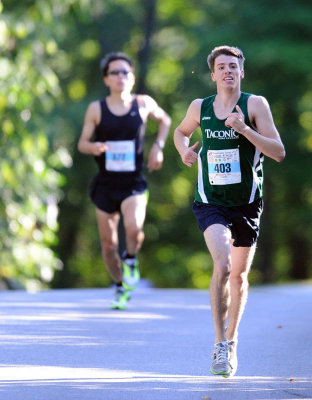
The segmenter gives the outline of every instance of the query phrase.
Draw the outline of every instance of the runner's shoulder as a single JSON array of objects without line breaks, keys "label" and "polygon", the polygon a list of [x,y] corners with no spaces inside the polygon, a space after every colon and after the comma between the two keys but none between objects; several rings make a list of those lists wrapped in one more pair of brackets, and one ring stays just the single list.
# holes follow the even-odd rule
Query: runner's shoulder
[{"label": "runner's shoulder", "polygon": [[135,96],[140,107],[145,107],[143,108],[151,109],[157,106],[157,104],[155,100],[150,96],[145,94],[136,94]]},{"label": "runner's shoulder", "polygon": [[187,114],[195,116],[197,116],[196,120],[199,120],[199,115],[200,117],[202,103],[204,99],[194,99],[190,104],[188,109]]},{"label": "runner's shoulder", "polygon": [[268,101],[267,100],[264,96],[251,94],[248,100],[248,105],[255,108],[260,107],[269,107]]},{"label": "runner's shoulder", "polygon": [[101,109],[100,102],[99,100],[95,100],[90,103],[87,108],[86,116],[89,120],[89,118],[93,120],[97,123],[99,122],[101,114]]},{"label": "runner's shoulder", "polygon": [[191,102],[190,107],[194,108],[195,109],[200,109],[203,101],[205,99],[200,98],[196,98],[198,99],[195,99]]}]

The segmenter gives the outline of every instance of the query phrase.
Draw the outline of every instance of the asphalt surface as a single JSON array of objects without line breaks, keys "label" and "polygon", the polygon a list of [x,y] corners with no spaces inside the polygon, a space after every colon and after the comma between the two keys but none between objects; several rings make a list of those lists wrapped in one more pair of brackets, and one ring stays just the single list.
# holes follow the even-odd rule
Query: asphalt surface
[{"label": "asphalt surface", "polygon": [[209,292],[196,290],[174,290],[139,288],[134,292],[128,310],[116,311],[108,309],[114,289],[54,290],[32,294],[21,291],[0,291],[0,400],[75,400],[177,400],[312,399],[312,284],[300,285],[251,287],[247,306],[240,326],[238,352],[239,366],[235,377],[228,379],[212,376],[209,371],[214,338],[209,302]]}]

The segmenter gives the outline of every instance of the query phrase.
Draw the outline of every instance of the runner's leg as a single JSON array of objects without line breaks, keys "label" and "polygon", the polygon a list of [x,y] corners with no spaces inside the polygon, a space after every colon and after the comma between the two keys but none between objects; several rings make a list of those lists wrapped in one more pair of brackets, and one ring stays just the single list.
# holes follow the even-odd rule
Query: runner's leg
[{"label": "runner's leg", "polygon": [[226,341],[225,332],[225,322],[227,315],[230,298],[229,297],[229,278],[231,270],[231,231],[222,224],[215,224],[208,227],[204,233],[205,240],[213,261],[213,273],[210,285],[210,292],[211,306],[215,332],[215,343]]},{"label": "runner's leg", "polygon": [[96,214],[97,218],[102,250],[102,256],[104,261],[111,276],[115,283],[121,283],[122,279],[122,272],[121,261],[120,257],[118,253],[118,225],[120,217],[119,213],[107,213],[101,210],[96,209]]},{"label": "runner's leg", "polygon": [[256,244],[251,247],[236,247],[232,246],[231,250],[232,268],[230,276],[230,301],[228,317],[228,326],[226,334],[228,340],[237,340],[237,330],[246,304],[248,293],[248,275],[254,256],[256,248]]},{"label": "runner's leg", "polygon": [[123,201],[121,205],[121,211],[123,216],[123,220],[125,229],[127,253],[130,255],[135,256],[140,249],[143,243],[144,239],[144,233],[143,229],[146,212],[147,198],[145,193],[142,194],[130,196]]}]

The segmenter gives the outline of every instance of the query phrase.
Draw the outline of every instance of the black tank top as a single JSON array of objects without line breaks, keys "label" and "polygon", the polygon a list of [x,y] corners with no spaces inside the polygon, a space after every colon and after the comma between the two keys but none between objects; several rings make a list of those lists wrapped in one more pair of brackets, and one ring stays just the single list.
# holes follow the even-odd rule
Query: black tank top
[{"label": "black tank top", "polygon": [[[139,111],[137,99],[136,96],[132,103],[131,108],[127,114],[120,116],[114,115],[107,107],[106,99],[102,99],[100,102],[101,110],[101,119],[99,124],[95,130],[95,140],[103,142],[112,142],[127,143],[131,142],[134,154],[118,154],[118,152],[111,154],[104,152],[102,155],[94,157],[99,167],[99,175],[101,180],[121,178],[122,180],[140,175],[143,167],[143,155],[145,131],[145,125],[142,120]],[[115,161],[123,157],[129,157],[132,159],[132,167],[129,172],[126,167],[124,172],[122,167],[121,170],[116,169],[115,167],[111,168],[108,160],[113,157]],[[117,143],[112,143],[113,147],[119,144]]]}]

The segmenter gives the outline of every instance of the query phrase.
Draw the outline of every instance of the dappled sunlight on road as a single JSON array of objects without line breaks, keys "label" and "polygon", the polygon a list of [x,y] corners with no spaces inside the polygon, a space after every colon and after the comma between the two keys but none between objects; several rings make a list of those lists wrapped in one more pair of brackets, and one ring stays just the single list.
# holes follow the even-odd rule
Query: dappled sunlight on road
[{"label": "dappled sunlight on road", "polygon": [[155,372],[151,372],[98,368],[73,368],[38,365],[0,365],[0,389],[10,384],[28,386],[48,386],[61,384],[76,389],[92,389],[116,391],[123,390],[139,391],[146,390],[149,394],[161,389],[169,392],[186,391],[199,392],[208,395],[213,393],[215,397],[218,392],[223,393],[234,394],[243,390],[244,393],[253,393],[253,399],[274,398],[274,393],[277,389],[288,393],[288,397],[278,397],[286,400],[294,395],[303,398],[300,394],[311,386],[311,380],[305,377],[243,376],[239,376],[229,379],[224,379],[220,377],[182,374],[163,374]]},{"label": "dappled sunlight on road", "polygon": [[[207,305],[194,305],[182,304],[162,303],[158,303],[154,302],[156,303],[150,304],[147,306],[145,306],[149,308],[166,309],[173,309],[192,310],[209,310],[211,309],[210,305],[206,304]],[[207,302],[209,301],[208,299]]]},{"label": "dappled sunlight on road", "polygon": [[112,320],[116,319],[121,320],[135,320],[158,319],[169,319],[170,317],[165,315],[159,314],[147,313],[127,312],[118,312],[114,312],[106,313],[77,313],[63,312],[62,314],[56,313],[54,314],[50,312],[35,315],[31,314],[27,315],[6,315],[0,319],[0,325],[7,324],[11,321],[14,321],[20,323],[24,321],[81,321],[89,319],[108,319]]},{"label": "dappled sunlight on road", "polygon": [[140,340],[127,340],[107,339],[103,337],[92,337],[91,340],[89,336],[81,336],[77,335],[73,336],[67,335],[25,335],[27,334],[21,335],[6,335],[0,334],[0,346],[20,346],[20,347],[32,345],[43,345],[56,346],[63,345],[68,347],[77,346],[107,346],[111,347],[116,346],[141,346],[146,345],[146,341]]},{"label": "dappled sunlight on road", "polygon": [[180,289],[157,289],[157,298],[151,290],[147,289],[139,289],[135,294],[138,300],[139,301],[145,299],[147,301],[140,301],[140,308],[156,309],[173,310],[210,310],[210,306],[209,291],[204,290],[185,289],[185,298],[183,302],[176,302],[176,292]]},{"label": "dappled sunlight on road", "polygon": [[[302,346],[307,340],[311,325],[310,310],[310,293],[289,288],[282,301],[278,288],[274,287],[271,291],[267,287],[265,297],[256,290],[250,293],[248,308],[245,314],[239,350],[239,367],[237,376],[227,379],[211,375],[209,371],[213,341],[213,327],[210,316],[209,293],[205,291],[154,289],[139,289],[135,292],[127,310],[109,310],[114,289],[48,291],[35,294],[10,292],[0,294],[0,400],[66,399],[94,400],[277,400],[312,399],[311,359],[307,352],[302,353]],[[288,358],[285,364],[285,354]]]},{"label": "dappled sunlight on road", "polygon": [[149,372],[143,372],[127,370],[117,370],[101,368],[77,368],[46,366],[40,365],[36,366],[32,365],[6,365],[0,364],[0,372],[1,376],[0,385],[7,381],[27,381],[31,382],[38,381],[68,381],[77,382],[81,381],[85,382],[88,381],[92,382],[96,381],[105,383],[120,383],[131,382],[135,383],[144,382],[160,382],[193,383],[224,384],[232,386],[239,382],[262,384],[286,383],[299,384],[312,383],[311,379],[304,377],[295,377],[291,378],[287,377],[245,376],[236,376],[229,379],[225,379],[211,375],[207,376],[180,374],[164,374]]},{"label": "dappled sunlight on road", "polygon": [[97,321],[106,320],[122,322],[139,322],[145,320],[156,320],[171,319],[169,315],[151,312],[133,312],[129,310],[118,311],[109,309],[109,301],[100,299],[97,301],[88,301],[72,303],[73,302],[47,302],[33,301],[21,302],[17,301],[7,302],[0,302],[0,325],[21,324],[38,321],[85,321],[90,320]]}]

